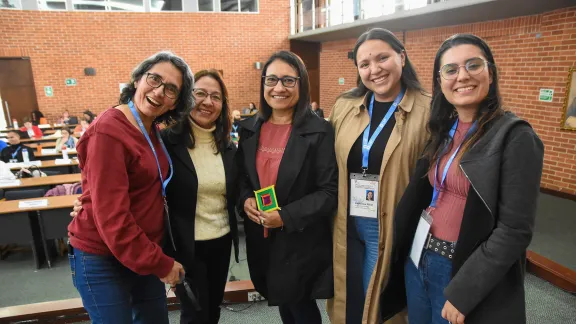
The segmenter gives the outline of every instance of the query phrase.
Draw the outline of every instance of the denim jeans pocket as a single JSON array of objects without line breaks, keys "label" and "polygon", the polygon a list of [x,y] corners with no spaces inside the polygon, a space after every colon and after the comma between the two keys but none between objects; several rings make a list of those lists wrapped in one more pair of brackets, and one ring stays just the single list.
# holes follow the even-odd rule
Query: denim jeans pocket
[{"label": "denim jeans pocket", "polygon": [[72,282],[74,286],[75,288],[76,286],[76,266],[75,261],[76,263],[75,256],[76,255],[70,255],[70,254],[68,255],[71,272],[72,278]]}]

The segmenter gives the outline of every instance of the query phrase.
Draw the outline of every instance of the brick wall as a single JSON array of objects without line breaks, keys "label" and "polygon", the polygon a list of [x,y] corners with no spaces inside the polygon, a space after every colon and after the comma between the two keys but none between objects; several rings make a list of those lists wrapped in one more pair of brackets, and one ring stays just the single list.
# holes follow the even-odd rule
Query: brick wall
[{"label": "brick wall", "polygon": [[[576,131],[565,131],[560,129],[569,66],[576,65],[576,6],[539,15],[512,18],[503,20],[405,32],[405,44],[409,57],[415,65],[421,80],[426,89],[430,90],[434,56],[441,43],[450,36],[456,33],[473,33],[485,39],[494,51],[495,59],[500,71],[500,84],[506,107],[531,123],[545,144],[545,162],[542,186],[553,190],[576,194]],[[323,43],[320,59],[321,82],[320,87],[321,105],[328,113],[339,94],[355,85],[356,71],[352,61],[347,59],[347,52],[353,48],[356,39]],[[538,102],[539,88],[554,89],[553,103]],[[340,77],[345,77],[345,85],[337,85]]]},{"label": "brick wall", "polygon": [[[75,115],[88,108],[97,113],[118,102],[119,84],[128,82],[131,70],[144,59],[160,50],[170,50],[183,57],[191,67],[193,72],[205,68],[215,68],[223,70],[233,108],[247,107],[249,102],[259,100],[259,84],[261,71],[254,68],[254,62],[263,62],[275,51],[289,48],[289,4],[284,0],[261,1],[259,14],[213,13],[134,13],[112,12],[65,12],[0,10],[0,57],[30,56],[40,110],[49,118],[56,118],[65,108]],[[77,87],[65,87],[65,78],[77,78]],[[96,68],[96,76],[84,76],[84,67]],[[44,86],[53,86],[54,97],[45,97]]]}]

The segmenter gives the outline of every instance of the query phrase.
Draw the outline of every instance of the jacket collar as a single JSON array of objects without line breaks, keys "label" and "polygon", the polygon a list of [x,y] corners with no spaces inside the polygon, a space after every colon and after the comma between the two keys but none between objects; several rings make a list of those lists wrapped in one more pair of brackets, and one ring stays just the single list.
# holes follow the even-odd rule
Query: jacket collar
[{"label": "jacket collar", "polygon": [[[292,132],[296,135],[302,135],[316,133],[322,133],[326,132],[322,119],[315,114],[311,111],[309,111],[301,124],[294,127]],[[253,133],[257,133],[260,129],[262,125],[265,121],[263,117],[258,114],[243,120],[239,122],[240,127],[249,131]]]},{"label": "jacket collar", "polygon": [[[417,90],[408,89],[405,94],[398,106],[403,111],[408,113],[411,112],[415,99],[414,91],[419,91]],[[368,107],[370,103],[372,96],[373,92],[369,91],[362,98],[358,98],[354,103],[356,111],[356,115],[360,114],[360,112]]]}]

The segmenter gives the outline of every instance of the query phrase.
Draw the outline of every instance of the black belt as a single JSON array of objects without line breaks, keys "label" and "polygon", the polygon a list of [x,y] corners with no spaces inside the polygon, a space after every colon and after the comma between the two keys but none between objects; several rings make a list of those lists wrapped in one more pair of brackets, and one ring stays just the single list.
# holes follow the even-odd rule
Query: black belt
[{"label": "black belt", "polygon": [[437,238],[433,236],[429,232],[427,242],[424,248],[429,250],[451,260],[454,254],[456,246],[456,242],[445,241]]}]

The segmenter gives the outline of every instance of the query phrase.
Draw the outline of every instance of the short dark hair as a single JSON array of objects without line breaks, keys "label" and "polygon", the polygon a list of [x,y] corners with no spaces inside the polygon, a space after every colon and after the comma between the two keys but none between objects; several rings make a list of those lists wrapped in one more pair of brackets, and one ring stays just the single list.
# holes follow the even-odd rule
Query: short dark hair
[{"label": "short dark hair", "polygon": [[[404,53],[405,57],[405,63],[402,69],[402,73],[400,81],[405,88],[417,90],[424,92],[414,67],[410,60],[403,44],[393,33],[386,29],[380,28],[372,28],[359,37],[355,45],[353,52],[353,58],[355,66],[357,67],[357,55],[359,47],[367,40],[379,40],[387,43],[397,54]],[[357,75],[357,86],[341,95],[346,98],[352,98],[363,97],[366,93],[370,91],[363,83],[358,72]]]},{"label": "short dark hair", "polygon": [[10,130],[6,133],[8,134],[12,133],[16,135],[17,135],[20,139],[21,135],[20,131],[16,130]]},{"label": "short dark hair", "polygon": [[194,101],[192,93],[194,82],[194,78],[188,65],[183,59],[168,51],[163,51],[153,55],[142,62],[132,71],[131,79],[127,86],[123,88],[119,100],[119,104],[128,104],[132,99],[136,91],[135,82],[139,81],[144,75],[148,71],[155,65],[162,62],[171,62],[182,74],[182,84],[179,96],[176,103],[175,109],[171,110],[156,118],[155,122],[170,124],[180,120],[188,116],[194,105]]},{"label": "short dark hair", "polygon": [[66,127],[62,127],[61,129],[61,133],[63,131],[69,132],[67,133],[72,134],[72,131],[71,133],[70,128]]},{"label": "short dark hair", "polygon": [[265,88],[264,81],[269,65],[277,60],[281,60],[295,69],[298,75],[299,91],[299,99],[294,109],[293,120],[293,125],[295,126],[299,125],[303,122],[308,111],[310,111],[309,107],[310,105],[310,89],[308,72],[301,58],[295,54],[289,51],[280,51],[273,54],[264,65],[262,72],[260,98],[261,107],[259,111],[260,116],[265,120],[269,119],[272,113],[272,109],[265,99],[264,94]]},{"label": "short dark hair", "polygon": [[26,116],[26,117],[23,118],[23,123],[26,123],[31,122],[30,118]]},{"label": "short dark hair", "polygon": [[[216,153],[224,151],[230,142],[231,123],[228,93],[227,88],[219,71],[214,69],[210,69],[206,70],[201,70],[194,75],[195,80],[197,81],[204,77],[210,77],[219,83],[222,93],[222,109],[219,118],[216,120],[215,125],[216,129],[213,133],[216,146]],[[184,143],[188,148],[193,149],[195,146],[195,139],[188,118],[183,118],[173,127],[168,128],[168,132],[175,136],[182,136],[184,133]]]}]

